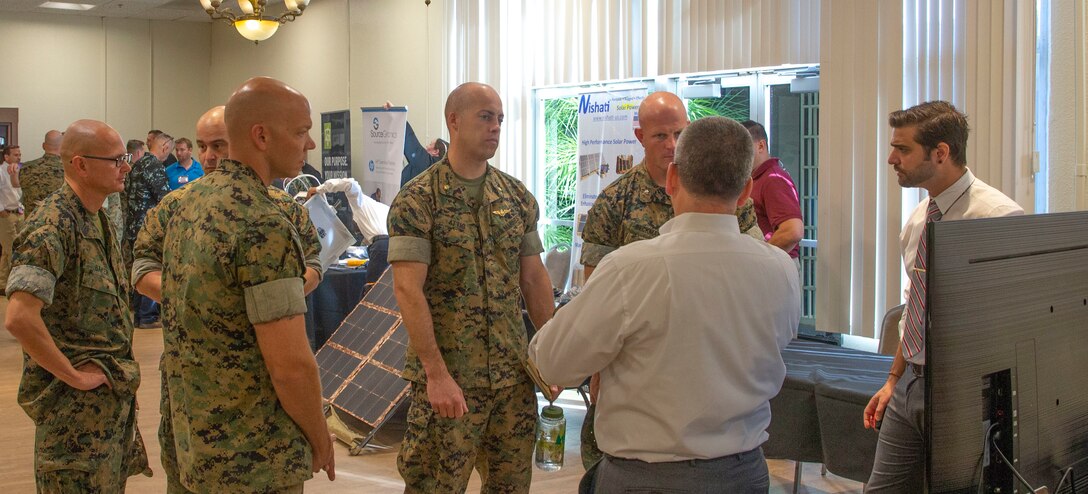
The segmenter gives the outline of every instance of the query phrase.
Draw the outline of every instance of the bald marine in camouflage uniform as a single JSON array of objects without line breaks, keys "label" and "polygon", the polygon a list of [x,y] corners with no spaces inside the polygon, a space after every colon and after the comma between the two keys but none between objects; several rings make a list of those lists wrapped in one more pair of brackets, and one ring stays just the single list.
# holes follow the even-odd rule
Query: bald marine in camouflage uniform
[{"label": "bald marine in camouflage uniform", "polygon": [[[325,425],[316,363],[308,347],[302,315],[306,310],[304,298],[305,247],[299,234],[267,187],[272,178],[297,175],[306,151],[315,147],[308,134],[310,125],[309,106],[302,94],[271,78],[254,78],[237,90],[225,108],[231,155],[245,161],[221,161],[217,170],[183,189],[162,209],[170,214],[149,214],[150,223],[163,223],[162,235],[154,239],[146,228],[138,238],[136,251],[141,257],[160,261],[164,322],[164,352],[161,364],[165,378],[164,419],[170,435],[163,443],[164,467],[173,455],[178,481],[168,484],[172,492],[229,493],[301,492],[304,481],[323,468],[333,478],[332,442]],[[250,129],[270,145],[264,150],[256,149]]]},{"label": "bald marine in camouflage uniform", "polygon": [[59,155],[63,134],[56,130],[50,130],[45,135],[42,146],[45,153],[42,157],[32,161],[24,163],[20,171],[20,180],[23,196],[23,202],[26,216],[27,218],[44,198],[60,188],[64,182],[64,169],[62,161]]},{"label": "bald marine in camouflage uniform", "polygon": [[410,340],[403,377],[412,382],[412,401],[397,466],[406,484],[405,493],[464,492],[474,466],[482,479],[481,492],[525,493],[529,491],[536,411],[534,387],[524,368],[528,344],[519,304],[523,295],[532,321],[540,327],[554,311],[550,282],[539,255],[543,250],[536,228],[539,213],[537,203],[522,183],[486,163],[496,152],[503,115],[501,99],[491,86],[469,82],[456,88],[448,98],[444,112],[452,140],[446,157],[407,183],[394,200],[388,218],[390,237],[389,262],[393,265],[395,293]]},{"label": "bald marine in camouflage uniform", "polygon": [[19,341],[25,351],[23,373],[18,396],[19,403],[35,423],[35,473],[38,492],[124,492],[128,476],[140,473],[151,474],[136,421],[135,395],[140,382],[140,370],[132,351],[133,328],[128,305],[129,288],[116,231],[101,208],[106,195],[120,190],[131,167],[119,134],[102,122],[81,119],[68,127],[61,148],[67,181],[29,216],[16,242],[14,262],[7,288],[9,298],[5,326]]},{"label": "bald marine in camouflage uniform", "polygon": [[[133,284],[141,293],[161,303],[161,290],[162,250],[167,227],[177,208],[189,202],[189,187],[170,192],[155,208],[148,213],[145,223],[138,236],[134,251]],[[270,186],[268,190],[270,196],[283,211],[301,239],[307,268],[305,278],[305,294],[310,293],[321,280],[320,246],[318,235],[305,208],[296,202],[283,190]],[[200,161],[209,165],[209,174],[216,172],[220,160],[225,159],[229,151],[229,142],[224,119],[224,106],[217,106],[207,111],[197,122],[196,133],[200,148]],[[177,462],[168,381],[164,373],[161,383],[160,413],[161,417],[159,429],[160,457],[166,476],[168,493],[183,493],[189,491],[180,482],[180,472]],[[169,352],[164,351],[163,358],[181,358],[175,349]]]}]

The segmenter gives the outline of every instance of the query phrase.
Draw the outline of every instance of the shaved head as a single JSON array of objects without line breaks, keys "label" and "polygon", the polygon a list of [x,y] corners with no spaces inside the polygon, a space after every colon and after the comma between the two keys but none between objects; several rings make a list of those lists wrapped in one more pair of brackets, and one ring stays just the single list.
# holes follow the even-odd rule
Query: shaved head
[{"label": "shaved head", "polygon": [[131,168],[128,162],[116,160],[126,155],[126,147],[118,132],[103,122],[92,120],[79,120],[70,125],[65,132],[61,144],[60,155],[63,161],[65,170],[65,179],[71,186],[89,211],[95,212],[100,209],[107,195],[124,190],[124,180]]},{"label": "shaved head", "polygon": [[219,161],[229,157],[229,139],[224,116],[225,106],[221,105],[210,109],[201,116],[196,125],[196,136],[198,151],[198,158],[207,174],[217,170]]},{"label": "shaved head", "polygon": [[68,127],[63,136],[60,148],[60,154],[66,168],[70,166],[73,156],[86,155],[111,156],[114,140],[118,144],[122,152],[114,154],[124,154],[124,146],[120,136],[113,128],[103,122],[85,119],[76,121]]},{"label": "shaved head", "polygon": [[255,77],[247,81],[235,91],[225,106],[224,117],[230,146],[231,158],[249,166],[267,183],[276,178],[294,177],[300,173],[307,150],[317,147],[309,135],[312,122],[308,100],[297,90],[278,80],[266,77]]},{"label": "shaved head", "polygon": [[50,130],[45,134],[42,145],[43,149],[46,153],[59,155],[61,148],[63,136],[63,133],[57,130]]},{"label": "shaved head", "polygon": [[448,120],[449,115],[455,113],[462,113],[470,106],[481,98],[485,98],[491,96],[498,98],[498,94],[491,86],[476,82],[468,82],[460,85],[456,88],[448,95],[444,110],[444,113]]},{"label": "shaved head", "polygon": [[685,105],[679,97],[669,92],[656,92],[647,96],[640,105],[638,115],[639,127],[635,129],[635,135],[645,150],[643,162],[654,181],[663,187],[668,164],[673,161],[677,141],[681,133],[689,124]]}]

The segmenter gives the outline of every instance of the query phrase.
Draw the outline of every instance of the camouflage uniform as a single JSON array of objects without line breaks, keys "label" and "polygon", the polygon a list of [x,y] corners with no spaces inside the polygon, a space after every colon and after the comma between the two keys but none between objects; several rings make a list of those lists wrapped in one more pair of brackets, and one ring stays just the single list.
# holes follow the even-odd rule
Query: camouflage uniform
[{"label": "camouflage uniform", "polygon": [[[580,263],[586,266],[597,266],[606,255],[623,246],[638,241],[657,237],[661,226],[672,218],[674,214],[670,198],[664,188],[654,182],[644,162],[630,170],[602,191],[588,213],[582,236],[584,242],[580,259]],[[581,439],[583,464],[588,469],[601,458],[601,453],[597,446],[594,433],[595,407],[591,405],[584,420]],[[750,197],[736,212],[740,230],[763,241],[763,236],[758,226],[753,202]]]},{"label": "camouflage uniform", "polygon": [[[654,238],[659,235],[659,228],[673,217],[672,203],[664,188],[655,184],[644,163],[640,163],[603,190],[589,211],[582,235],[584,242],[580,261],[582,265],[595,266],[609,253],[632,242]],[[758,228],[752,199],[749,200],[736,211],[741,232],[763,239],[762,233]]]},{"label": "camouflage uniform", "polygon": [[123,212],[124,226],[124,234],[122,238],[122,248],[127,266],[131,267],[133,245],[145,219],[147,212],[161,201],[170,191],[163,164],[151,153],[146,153],[132,165],[132,169],[125,182],[125,188],[121,195],[121,204]]},{"label": "camouflage uniform", "polygon": [[305,235],[298,235],[294,221],[309,221],[301,206],[288,204],[286,194],[273,194],[248,167],[233,161],[223,161],[217,171],[173,193],[148,215],[148,221],[136,241],[133,280],[154,269],[163,271],[164,347],[161,366],[164,377],[160,439],[170,492],[278,492],[297,488],[311,476],[311,450],[302,432],[279,403],[257,344],[253,325],[305,312],[302,284],[303,268],[316,262],[316,233],[311,225]]},{"label": "camouflage uniform", "polygon": [[[14,266],[7,287],[8,295],[22,290],[46,302],[41,316],[59,350],[76,366],[90,361],[104,369],[113,389],[103,386],[87,392],[71,388],[25,355],[18,401],[35,424],[35,470],[39,492],[123,492],[128,477],[139,473],[150,475],[146,454],[136,423],[135,394],[140,382],[140,371],[131,348],[133,330],[127,302],[130,289],[125,273],[115,231],[102,210],[96,216],[86,211],[70,186],[64,184],[58,193],[50,195],[28,219],[16,243]],[[95,223],[102,221],[102,231]]]},{"label": "camouflage uniform", "polygon": [[527,350],[527,337],[520,310],[520,257],[536,255],[543,251],[536,228],[539,213],[536,201],[519,181],[489,166],[482,185],[483,204],[478,205],[444,159],[409,181],[394,200],[389,215],[390,248],[388,260],[422,262],[430,264],[423,290],[430,307],[436,342],[451,376],[462,389],[470,412],[459,419],[445,419],[433,412],[426,395],[426,378],[421,362],[410,345],[407,351],[404,378],[413,382],[413,401],[408,414],[408,426],[397,465],[409,492],[464,492],[473,465],[481,474],[484,492],[529,492],[536,411],[535,393],[523,366]]},{"label": "camouflage uniform", "polygon": [[23,203],[27,218],[39,203],[49,195],[60,188],[64,183],[64,173],[63,164],[60,156],[52,154],[46,154],[41,158],[25,163],[20,171],[20,180],[23,196]]}]

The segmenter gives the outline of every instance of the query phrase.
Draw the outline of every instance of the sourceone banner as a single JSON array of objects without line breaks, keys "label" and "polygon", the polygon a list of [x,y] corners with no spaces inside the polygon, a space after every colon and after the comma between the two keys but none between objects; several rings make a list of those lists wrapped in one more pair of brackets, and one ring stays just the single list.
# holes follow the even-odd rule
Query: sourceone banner
[{"label": "sourceone banner", "polygon": [[339,111],[322,113],[321,120],[322,137],[321,142],[322,157],[321,166],[322,175],[326,178],[351,178],[350,119],[350,110]]},{"label": "sourceone banner", "polygon": [[395,107],[387,110],[382,107],[361,107],[364,119],[363,146],[362,155],[364,166],[360,183],[364,193],[385,204],[390,204],[399,191],[401,171],[404,163],[403,152],[407,110],[403,107]]},{"label": "sourceone banner", "polygon": [[633,133],[638,126],[638,108],[647,93],[645,89],[583,93],[579,96],[578,115],[578,179],[576,187],[575,221],[571,260],[572,285],[580,286],[585,282],[580,259],[583,241],[581,237],[589,210],[602,190],[641,161],[645,152]]}]

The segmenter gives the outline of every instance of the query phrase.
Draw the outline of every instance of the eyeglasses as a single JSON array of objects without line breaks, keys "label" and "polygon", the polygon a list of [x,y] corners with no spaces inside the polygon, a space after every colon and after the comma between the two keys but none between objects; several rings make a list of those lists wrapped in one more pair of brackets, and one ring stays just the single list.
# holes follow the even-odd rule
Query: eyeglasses
[{"label": "eyeglasses", "polygon": [[114,166],[118,168],[122,167],[122,163],[127,164],[131,164],[133,155],[127,153],[115,158],[94,156],[86,155],[82,155],[83,158],[90,159],[95,159],[105,161],[110,161],[114,162]]}]

